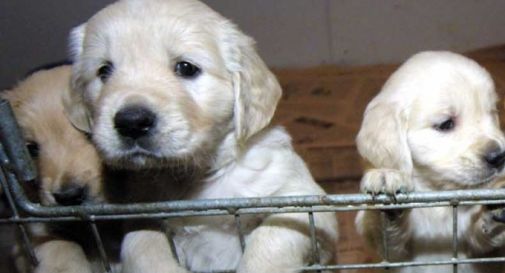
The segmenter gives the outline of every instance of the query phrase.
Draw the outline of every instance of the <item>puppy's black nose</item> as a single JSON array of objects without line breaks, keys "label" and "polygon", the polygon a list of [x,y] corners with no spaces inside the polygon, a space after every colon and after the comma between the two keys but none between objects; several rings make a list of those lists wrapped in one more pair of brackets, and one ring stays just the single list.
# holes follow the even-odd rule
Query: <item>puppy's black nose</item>
[{"label": "puppy's black nose", "polygon": [[114,118],[114,123],[116,131],[122,136],[131,138],[133,139],[137,139],[147,134],[154,128],[156,120],[156,116],[153,112],[146,108],[141,106],[130,106],[124,108],[117,112]]},{"label": "puppy's black nose", "polygon": [[489,152],[485,156],[485,160],[488,164],[490,166],[497,169],[501,169],[504,166],[505,162],[505,151],[500,149]]},{"label": "puppy's black nose", "polygon": [[86,199],[88,194],[87,188],[73,183],[69,183],[64,185],[59,191],[52,193],[56,202],[61,205],[66,206],[79,205],[83,203]]}]

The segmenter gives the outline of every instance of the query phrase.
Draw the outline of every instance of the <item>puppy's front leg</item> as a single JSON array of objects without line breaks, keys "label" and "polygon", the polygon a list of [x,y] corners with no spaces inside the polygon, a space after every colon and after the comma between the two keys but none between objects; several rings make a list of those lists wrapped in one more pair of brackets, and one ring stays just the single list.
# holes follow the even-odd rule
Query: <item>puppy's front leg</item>
[{"label": "puppy's front leg", "polygon": [[35,269],[34,273],[91,273],[91,267],[81,247],[77,244],[73,242],[61,240],[53,240],[44,243],[36,247],[35,251],[39,264]]},{"label": "puppy's front leg", "polygon": [[121,251],[122,273],[188,273],[188,271],[179,265],[173,256],[169,243],[165,235],[161,232],[155,231],[143,230],[128,233],[125,237],[122,244]]},{"label": "puppy's front leg", "polygon": [[[383,219],[380,211],[374,210],[360,211],[357,216],[356,223],[358,230],[375,249],[384,257],[385,253],[383,237],[384,231],[387,236],[388,255],[391,260],[398,260],[406,257],[408,253],[408,244],[412,234],[409,221],[410,209],[384,210],[385,216]],[[383,194],[394,196],[399,193],[404,193],[413,191],[413,184],[410,178],[406,173],[392,169],[372,169],[366,172],[361,182],[361,190],[372,195]],[[387,225],[386,230],[382,229]]]},{"label": "puppy's front leg", "polygon": [[[246,247],[238,268],[237,273],[288,273],[301,272],[297,269],[308,263],[307,257],[311,257],[311,245],[309,225],[307,214],[278,214],[267,217],[261,225],[253,231],[247,241]],[[332,249],[334,240],[336,236],[336,227],[330,224],[325,226],[328,218],[335,216],[330,214],[322,215],[315,214],[316,227],[321,231],[319,227],[323,226],[334,229],[327,231],[326,235],[330,235],[324,239],[331,246],[325,246]],[[323,240],[318,240],[322,243]]]}]

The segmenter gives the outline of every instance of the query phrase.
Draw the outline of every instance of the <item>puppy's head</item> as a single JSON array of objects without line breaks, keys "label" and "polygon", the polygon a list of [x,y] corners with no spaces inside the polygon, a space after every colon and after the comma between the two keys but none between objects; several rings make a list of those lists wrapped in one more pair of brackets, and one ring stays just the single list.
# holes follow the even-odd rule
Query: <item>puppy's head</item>
[{"label": "puppy's head", "polygon": [[165,167],[171,164],[203,164],[210,159],[215,148],[228,136],[242,143],[261,130],[270,122],[281,92],[278,82],[256,53],[253,40],[244,35],[231,23],[203,4],[192,0],[124,0],[110,5],[91,18],[88,22],[73,30],[71,37],[71,45],[74,55],[73,84],[76,91],[67,102],[67,110],[75,125],[82,129],[92,131],[94,140],[108,163],[131,168]]},{"label": "puppy's head", "polygon": [[38,168],[39,173],[40,201],[44,204],[77,205],[83,203],[98,201],[102,199],[101,178],[101,165],[97,152],[86,136],[73,127],[64,114],[61,96],[67,92],[70,86],[71,66],[62,66],[47,70],[42,70],[31,75],[12,89],[1,93],[2,98],[7,99],[13,108],[17,120],[22,130],[29,151]]},{"label": "puppy's head", "polygon": [[357,138],[358,148],[362,156],[368,160],[374,167],[399,169],[418,177],[424,181],[430,181],[436,188],[458,188],[478,185],[493,180],[502,169],[505,162],[505,141],[499,127],[496,106],[496,96],[493,82],[489,74],[475,62],[463,56],[447,52],[424,52],[414,56],[398,69],[385,84],[379,95],[372,100],[366,110],[363,123]]}]

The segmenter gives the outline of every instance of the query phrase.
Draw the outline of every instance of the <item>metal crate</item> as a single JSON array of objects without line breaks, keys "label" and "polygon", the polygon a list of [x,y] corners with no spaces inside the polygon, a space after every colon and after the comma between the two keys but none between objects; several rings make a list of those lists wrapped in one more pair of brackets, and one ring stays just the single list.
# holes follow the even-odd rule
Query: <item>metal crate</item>
[{"label": "metal crate", "polygon": [[[374,196],[363,194],[348,194],[317,196],[303,196],[202,200],[187,200],[151,203],[118,205],[106,204],[83,206],[46,207],[29,201],[21,187],[21,183],[28,183],[37,177],[8,103],[0,100],[0,184],[4,190],[8,204],[12,212],[12,216],[0,219],[0,225],[15,225],[20,233],[23,247],[33,266],[37,265],[34,249],[26,228],[27,224],[37,222],[59,222],[78,221],[89,226],[104,267],[104,271],[113,272],[103,245],[102,238],[96,223],[103,220],[165,219],[176,217],[188,217],[228,215],[234,217],[237,232],[243,250],[245,245],[241,227],[241,216],[249,214],[306,213],[310,224],[310,232],[312,244],[312,263],[299,269],[304,272],[320,272],[346,269],[347,270],[389,268],[437,265],[453,265],[453,271],[457,272],[459,264],[505,262],[505,257],[473,258],[458,258],[457,218],[458,206],[505,204],[505,189],[464,190],[436,192],[418,192],[397,195],[394,199],[386,195]],[[385,212],[390,209],[409,208],[444,207],[452,207],[453,234],[452,241],[453,255],[452,259],[423,262],[393,262],[388,259],[388,235],[384,228],[383,261],[377,263],[357,264],[339,264],[321,265],[319,259],[319,252],[313,214],[321,212],[340,212],[364,210],[381,210],[383,227],[389,224]],[[209,273],[228,272],[209,268]],[[167,234],[169,241],[173,245],[170,234]]]}]

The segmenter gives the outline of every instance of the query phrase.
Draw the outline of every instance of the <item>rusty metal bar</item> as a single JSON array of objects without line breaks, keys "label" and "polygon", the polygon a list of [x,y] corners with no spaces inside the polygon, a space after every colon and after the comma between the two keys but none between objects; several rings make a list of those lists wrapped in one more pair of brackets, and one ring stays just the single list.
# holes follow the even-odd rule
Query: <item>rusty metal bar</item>
[{"label": "rusty metal bar", "polygon": [[[453,223],[452,236],[452,240],[453,260],[457,262],[458,256],[458,206],[457,202],[454,202],[452,209],[452,219]],[[453,267],[453,273],[458,273],[458,264],[454,262]]]},{"label": "rusty metal bar", "polygon": [[[251,213],[263,213],[260,208],[275,207],[345,206],[390,204],[394,201],[387,195],[373,196],[362,194],[329,195],[321,196],[301,196],[258,198],[219,199],[197,200],[185,200],[151,203],[118,205],[112,204],[102,204],[83,206],[51,207],[45,207],[29,201],[18,184],[8,181],[11,185],[13,194],[17,203],[26,212],[33,216],[49,217],[54,216],[78,216],[83,214],[98,215],[121,214],[140,214],[179,211],[223,210],[223,214],[228,214],[228,210],[255,208]],[[440,202],[434,206],[449,206],[451,201],[462,201],[497,200],[503,201],[505,197],[505,189],[481,189],[479,190],[464,190],[433,192],[417,192],[406,194],[399,194],[395,197],[398,205],[384,205],[384,209],[401,208],[403,203],[423,203]],[[347,207],[344,211],[353,210]],[[302,209],[296,212],[304,212]],[[426,207],[426,205],[421,205],[420,207]],[[356,208],[359,210],[364,208]]]},{"label": "rusty metal bar", "polygon": [[388,261],[389,263],[389,243],[388,245],[389,240],[389,236],[388,232],[389,224],[388,218],[386,214],[386,211],[382,210],[380,212],[380,216],[382,228],[381,227],[382,232],[381,237],[382,235],[382,240],[383,262],[387,263]]},{"label": "rusty metal bar", "polygon": [[8,157],[12,165],[10,167],[19,178],[22,181],[33,181],[37,176],[37,172],[27,150],[20,130],[15,119],[13,112],[8,101],[0,99],[0,142],[3,146]]},{"label": "rusty metal bar", "polygon": [[316,230],[315,221],[314,217],[313,212],[309,212],[308,215],[309,221],[310,233],[312,252],[312,260],[313,264],[317,265],[320,264],[320,255],[317,240]]},{"label": "rusty metal bar", "polygon": [[244,236],[242,231],[240,215],[241,214],[235,213],[234,217],[235,221],[236,228],[237,230],[237,234],[239,238],[240,245],[242,253],[244,252],[245,248],[245,241]]},{"label": "rusty metal bar", "polygon": [[436,266],[451,265],[455,263],[460,264],[477,264],[500,263],[505,263],[505,257],[493,257],[489,258],[481,258],[449,260],[434,261],[418,262],[387,262],[373,263],[351,264],[329,265],[321,265],[307,266],[300,268],[300,270],[310,272],[321,270],[351,270],[366,269],[395,268],[408,267],[431,266]]},{"label": "rusty metal bar", "polygon": [[165,220],[162,224],[162,228],[164,229],[164,233],[169,243],[171,251],[172,251],[172,255],[176,261],[180,263],[179,254],[178,256],[177,250],[174,239],[175,233],[170,226]]},{"label": "rusty metal bar", "polygon": [[[249,214],[260,214],[267,213],[271,214],[286,213],[331,212],[343,212],[365,210],[380,210],[397,209],[420,208],[443,207],[451,206],[451,202],[435,202],[433,203],[394,204],[391,204],[382,206],[372,205],[348,206],[313,206],[309,207],[303,206],[283,206],[258,208],[254,207],[238,209],[237,212],[242,215]],[[211,209],[208,210],[202,209],[197,211],[189,210],[166,212],[156,212],[121,214],[100,214],[100,210],[94,216],[96,221],[109,220],[124,220],[147,219],[156,219],[180,217],[201,216],[207,216],[230,215],[230,211],[226,209],[221,210]],[[12,218],[0,219],[0,224],[26,223],[31,222],[71,221],[81,221],[80,216],[56,216],[28,216],[23,218],[17,219]],[[505,199],[487,200],[460,201],[458,205],[463,206],[481,205],[505,204]],[[40,206],[42,210],[46,208],[51,209],[60,207],[48,207]],[[265,199],[271,199],[267,197]]]},{"label": "rusty metal bar", "polygon": [[89,219],[85,219],[83,220],[88,220],[93,236],[96,245],[98,249],[100,258],[102,262],[102,264],[107,273],[111,273],[113,272],[102,240],[100,234],[92,216],[90,217],[86,217]]},{"label": "rusty metal bar", "polygon": [[[14,180],[14,175],[5,170],[3,166],[0,166],[0,185],[4,190],[7,202],[12,212],[14,219],[19,219],[21,218],[9,188],[7,181],[8,176],[9,177]],[[25,251],[32,266],[36,267],[39,263],[38,259],[37,259],[33,245],[30,240],[26,227],[24,223],[18,222],[16,224],[17,228],[21,235],[22,246]],[[3,147],[0,143],[0,161],[5,161],[6,156]]]}]

